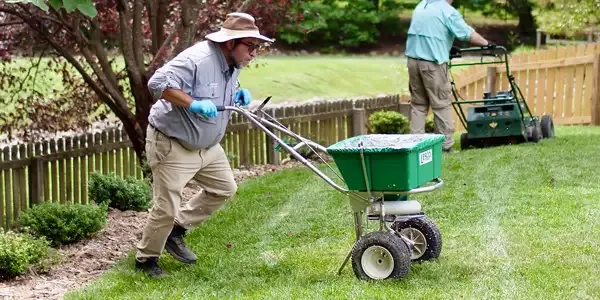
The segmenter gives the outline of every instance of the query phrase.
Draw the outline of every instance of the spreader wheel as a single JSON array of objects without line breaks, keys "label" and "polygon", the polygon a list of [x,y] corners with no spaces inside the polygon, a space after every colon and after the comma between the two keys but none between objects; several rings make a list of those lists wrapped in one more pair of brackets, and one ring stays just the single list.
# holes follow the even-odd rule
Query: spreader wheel
[{"label": "spreader wheel", "polygon": [[422,217],[414,218],[404,221],[398,221],[393,224],[393,228],[398,234],[411,241],[412,245],[410,248],[411,250],[411,261],[418,262],[428,260],[434,260],[438,258],[442,249],[442,240],[441,233],[437,225],[430,219],[423,215]]},{"label": "spreader wheel", "polygon": [[404,241],[395,234],[381,231],[377,231],[368,233],[360,238],[355,244],[352,250],[352,264],[354,272],[357,278],[363,280],[372,280],[399,279],[407,275],[410,270],[410,251]]}]

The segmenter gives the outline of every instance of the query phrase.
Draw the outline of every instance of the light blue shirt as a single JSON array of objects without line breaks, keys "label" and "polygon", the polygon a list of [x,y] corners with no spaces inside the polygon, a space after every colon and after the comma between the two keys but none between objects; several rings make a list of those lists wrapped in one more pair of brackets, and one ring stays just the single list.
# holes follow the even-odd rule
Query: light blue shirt
[{"label": "light blue shirt", "polygon": [[156,101],[151,107],[149,121],[160,132],[172,138],[176,138],[185,147],[191,150],[210,148],[220,142],[224,135],[231,115],[230,111],[217,112],[217,118],[208,118],[171,103],[161,98],[163,91],[168,88],[180,89],[197,100],[210,100],[217,106],[232,106],[235,93],[239,87],[238,77],[240,69],[230,69],[222,52],[218,45],[209,41],[202,41],[183,51],[172,60],[156,71],[149,80],[148,87]]},{"label": "light blue shirt", "polygon": [[473,28],[466,24],[460,13],[445,0],[423,0],[417,6],[413,12],[410,26],[408,31],[408,35],[405,56],[413,58],[426,60],[442,64],[448,62],[449,58],[449,52],[455,38],[465,41],[470,39],[471,34],[474,32]]}]

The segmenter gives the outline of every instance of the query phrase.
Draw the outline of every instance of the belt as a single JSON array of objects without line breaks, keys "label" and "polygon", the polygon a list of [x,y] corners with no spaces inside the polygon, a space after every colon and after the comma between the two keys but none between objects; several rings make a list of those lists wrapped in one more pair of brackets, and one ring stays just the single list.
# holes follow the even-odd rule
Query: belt
[{"label": "belt", "polygon": [[150,123],[148,123],[148,127],[149,126],[154,130],[165,136],[170,138],[170,137],[159,130],[154,126]]},{"label": "belt", "polygon": [[408,57],[408,58],[420,61],[433,62],[434,62],[434,61],[423,59],[422,58]]}]

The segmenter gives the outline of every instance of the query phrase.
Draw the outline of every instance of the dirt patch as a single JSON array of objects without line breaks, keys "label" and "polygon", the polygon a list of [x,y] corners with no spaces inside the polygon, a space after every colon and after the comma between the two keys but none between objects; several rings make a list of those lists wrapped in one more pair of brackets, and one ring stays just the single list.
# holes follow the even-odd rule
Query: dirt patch
[{"label": "dirt patch", "polygon": [[[0,282],[0,299],[60,299],[68,291],[82,286],[99,276],[111,267],[119,260],[125,257],[135,246],[140,237],[148,212],[121,211],[112,209],[108,213],[108,222],[104,229],[97,233],[90,239],[58,249],[61,263],[52,267],[48,273],[42,274],[27,274],[8,281]],[[268,165],[245,167],[233,170],[236,182],[240,183],[255,176],[261,176],[266,173],[301,166],[302,164],[294,160],[288,160],[279,165]],[[188,199],[200,190],[198,183],[192,180],[185,188],[183,192],[184,200]]]}]

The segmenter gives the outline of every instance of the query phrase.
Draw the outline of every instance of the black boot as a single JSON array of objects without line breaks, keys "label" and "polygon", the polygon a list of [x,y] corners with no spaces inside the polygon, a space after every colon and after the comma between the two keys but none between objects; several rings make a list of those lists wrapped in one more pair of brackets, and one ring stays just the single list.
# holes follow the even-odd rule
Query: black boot
[{"label": "black boot", "polygon": [[156,257],[149,257],[151,258],[146,258],[144,262],[139,261],[136,259],[135,265],[136,269],[137,269],[145,273],[149,276],[153,278],[158,278],[163,277],[168,274],[157,264],[158,258]]},{"label": "black boot", "polygon": [[193,264],[197,261],[197,257],[186,245],[184,239],[186,229],[176,224],[175,224],[171,232],[166,241],[165,248],[169,254],[179,261],[188,264]]}]

